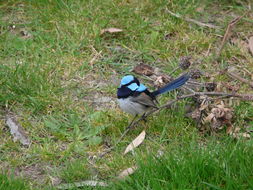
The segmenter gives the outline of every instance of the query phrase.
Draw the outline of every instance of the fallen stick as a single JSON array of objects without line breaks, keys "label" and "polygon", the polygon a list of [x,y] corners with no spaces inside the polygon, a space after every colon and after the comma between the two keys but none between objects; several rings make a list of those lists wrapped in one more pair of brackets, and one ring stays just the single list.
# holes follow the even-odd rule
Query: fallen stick
[{"label": "fallen stick", "polygon": [[228,76],[229,76],[234,79],[236,79],[242,82],[247,84],[253,88],[253,82],[249,80],[245,79],[238,75],[234,73],[230,72],[227,71]]},{"label": "fallen stick", "polygon": [[200,26],[205,27],[216,29],[220,29],[221,28],[212,24],[203,23],[201,22],[190,18],[184,17],[178,14],[174,13],[169,10],[165,10],[170,14],[171,14],[171,15],[184,20],[188,22],[191,22]]},{"label": "fallen stick", "polygon": [[195,95],[198,96],[204,95],[215,96],[219,96],[234,97],[239,98],[246,101],[252,101],[253,99],[253,94],[245,94],[233,93],[217,92],[195,92]]},{"label": "fallen stick", "polygon": [[234,27],[241,19],[242,18],[244,17],[246,13],[244,15],[236,17],[236,18],[231,21],[230,22],[227,27],[226,30],[226,31],[223,37],[222,42],[219,49],[218,48],[217,57],[216,59],[218,59],[219,58],[224,47],[228,40],[231,36],[231,32]]}]

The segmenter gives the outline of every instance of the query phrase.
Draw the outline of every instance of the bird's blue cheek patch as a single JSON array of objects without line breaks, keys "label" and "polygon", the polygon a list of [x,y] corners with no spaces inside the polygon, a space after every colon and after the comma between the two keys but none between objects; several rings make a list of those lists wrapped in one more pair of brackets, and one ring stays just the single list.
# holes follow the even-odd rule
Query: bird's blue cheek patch
[{"label": "bird's blue cheek patch", "polygon": [[133,83],[129,85],[126,87],[133,91],[137,90],[139,86],[135,83]]},{"label": "bird's blue cheek patch", "polygon": [[129,83],[134,80],[134,77],[132,75],[128,75],[126,76],[125,76],[122,78],[120,86],[125,85]]},{"label": "bird's blue cheek patch", "polygon": [[140,85],[137,90],[138,92],[142,92],[146,90],[147,88],[145,85],[141,84]]}]

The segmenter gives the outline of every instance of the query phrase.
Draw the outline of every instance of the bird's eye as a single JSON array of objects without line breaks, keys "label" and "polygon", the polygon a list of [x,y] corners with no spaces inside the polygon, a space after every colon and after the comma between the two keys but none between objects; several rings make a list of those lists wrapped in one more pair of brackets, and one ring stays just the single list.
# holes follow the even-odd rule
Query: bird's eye
[{"label": "bird's eye", "polygon": [[135,82],[139,87],[140,84],[139,80],[135,77],[134,78],[133,82]]}]

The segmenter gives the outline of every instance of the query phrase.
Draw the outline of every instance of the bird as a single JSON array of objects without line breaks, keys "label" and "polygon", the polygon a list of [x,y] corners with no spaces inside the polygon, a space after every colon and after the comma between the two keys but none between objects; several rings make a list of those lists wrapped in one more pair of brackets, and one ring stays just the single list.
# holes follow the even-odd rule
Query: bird
[{"label": "bird", "polygon": [[119,106],[123,111],[128,113],[134,116],[143,115],[149,110],[153,108],[158,109],[158,103],[156,98],[157,96],[176,89],[181,87],[182,86],[190,79],[190,74],[186,73],[165,85],[165,86],[159,89],[152,92],[150,92],[146,86],[140,82],[137,78],[132,75],[128,75],[124,76],[121,80],[120,85],[117,90],[117,97],[119,105]]}]

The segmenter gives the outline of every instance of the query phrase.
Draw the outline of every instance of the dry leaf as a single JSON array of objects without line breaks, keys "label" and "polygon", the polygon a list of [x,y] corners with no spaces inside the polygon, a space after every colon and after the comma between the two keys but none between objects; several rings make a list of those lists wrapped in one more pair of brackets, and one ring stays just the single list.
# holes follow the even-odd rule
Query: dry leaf
[{"label": "dry leaf", "polygon": [[202,100],[199,110],[201,111],[206,109],[209,105],[210,101],[209,103],[208,98],[207,96],[200,96],[200,100]]},{"label": "dry leaf", "polygon": [[107,29],[102,29],[100,34],[102,35],[103,34],[108,32],[109,33],[118,33],[124,31],[122,29],[116,28],[105,28]]},{"label": "dry leaf", "polygon": [[135,148],[139,146],[143,141],[145,138],[146,133],[145,130],[143,130],[140,135],[133,140],[127,147],[124,152],[124,154],[126,154],[131,151]]},{"label": "dry leaf", "polygon": [[226,130],[226,133],[230,135],[233,133],[233,128],[232,124],[228,126]]},{"label": "dry leaf", "polygon": [[13,137],[13,141],[16,142],[18,139],[22,145],[29,146],[31,142],[30,141],[26,134],[25,133],[24,129],[21,126],[16,120],[13,116],[9,115],[7,115],[6,118],[6,124],[10,129],[10,131]]},{"label": "dry leaf", "polygon": [[218,108],[213,108],[211,111],[214,115],[216,118],[222,118],[225,114],[225,110],[222,108],[220,108],[216,107]]},{"label": "dry leaf", "polygon": [[140,64],[136,66],[133,70],[133,72],[135,72],[137,74],[149,76],[154,74],[154,70],[151,66],[141,63]]},{"label": "dry leaf", "polygon": [[95,186],[100,186],[104,187],[108,186],[108,184],[104,182],[100,181],[90,180],[85,180],[87,181],[78,182],[63,184],[56,186],[57,189],[70,189],[78,187],[88,186],[97,187]]},{"label": "dry leaf", "polygon": [[232,133],[233,137],[238,139],[242,137],[245,138],[250,138],[251,137],[250,134],[246,133]]},{"label": "dry leaf", "polygon": [[252,35],[249,39],[248,43],[249,49],[253,57],[253,37]]},{"label": "dry leaf", "polygon": [[232,122],[231,122],[233,115],[233,110],[230,108],[226,107],[225,103],[222,101],[216,102],[208,101],[205,97],[201,97],[198,99],[202,102],[201,103],[198,109],[201,110],[202,113],[204,117],[201,120],[201,122],[202,126],[200,127],[202,130],[209,131],[214,131],[216,132],[220,130],[225,126],[227,127],[227,134],[229,134],[233,133],[232,128]]},{"label": "dry leaf", "polygon": [[210,113],[204,120],[205,124],[207,122],[211,122],[211,120],[216,116],[212,113]]},{"label": "dry leaf", "polygon": [[124,170],[119,174],[117,178],[119,179],[123,179],[128,176],[134,173],[138,167],[137,166],[133,166],[133,167],[128,168]]}]

